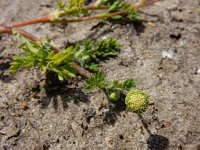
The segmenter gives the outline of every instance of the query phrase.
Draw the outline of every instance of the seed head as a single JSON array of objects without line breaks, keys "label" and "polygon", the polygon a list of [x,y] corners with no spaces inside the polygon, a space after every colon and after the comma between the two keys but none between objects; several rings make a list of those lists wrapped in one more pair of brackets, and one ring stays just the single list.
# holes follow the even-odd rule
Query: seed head
[{"label": "seed head", "polygon": [[131,90],[133,91],[129,91],[125,99],[125,103],[127,107],[128,110],[139,114],[145,112],[148,107],[149,103],[149,96],[145,93],[143,91],[135,90]]}]

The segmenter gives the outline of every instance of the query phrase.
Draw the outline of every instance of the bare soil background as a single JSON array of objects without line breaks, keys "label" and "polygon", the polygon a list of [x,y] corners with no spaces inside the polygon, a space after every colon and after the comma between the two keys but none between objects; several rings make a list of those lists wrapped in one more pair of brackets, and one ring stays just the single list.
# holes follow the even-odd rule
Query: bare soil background
[{"label": "bare soil background", "polygon": [[[8,69],[13,56],[18,55],[20,51],[17,46],[20,41],[14,37],[6,35],[0,35],[0,149],[17,150],[26,150],[30,149],[39,150],[45,149],[54,150],[80,150],[105,150],[109,149],[118,150],[167,150],[200,150],[200,23],[200,17],[196,10],[200,5],[200,0],[166,0],[140,10],[139,15],[142,22],[134,23],[127,21],[122,21],[110,23],[104,23],[100,20],[81,23],[76,23],[65,25],[57,25],[41,24],[25,27],[24,29],[40,37],[49,35],[58,47],[63,48],[72,43],[90,38],[97,40],[105,36],[111,36],[117,39],[121,47],[118,57],[107,60],[101,63],[103,71],[107,74],[109,81],[115,79],[123,81],[129,78],[135,79],[138,84],[137,88],[146,91],[151,97],[151,104],[148,110],[141,116],[126,111],[123,106],[114,107],[108,103],[105,94],[99,90],[89,94],[84,93],[83,88],[84,82],[80,76],[65,83],[61,83],[53,79],[51,73],[46,77],[42,76],[38,76],[38,69],[27,70],[23,70],[15,75],[8,75]],[[55,0],[0,0],[0,23],[5,24],[41,16],[47,14],[56,4]],[[50,77],[52,80],[44,80]]]}]

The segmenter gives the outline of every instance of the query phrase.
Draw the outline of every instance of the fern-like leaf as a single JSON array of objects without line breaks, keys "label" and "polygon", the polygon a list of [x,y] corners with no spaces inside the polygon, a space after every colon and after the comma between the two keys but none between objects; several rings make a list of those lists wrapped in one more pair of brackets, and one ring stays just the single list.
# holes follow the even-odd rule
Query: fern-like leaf
[{"label": "fern-like leaf", "polygon": [[28,68],[28,69],[33,67],[36,66],[40,67],[43,74],[48,70],[49,70],[53,71],[57,73],[60,80],[69,79],[67,78],[75,77],[77,72],[76,71],[73,67],[72,64],[74,57],[74,52],[73,47],[68,47],[65,51],[61,51],[55,54],[51,48],[50,45],[50,39],[46,38],[42,40],[37,42],[33,42],[24,38],[24,42],[19,46],[22,50],[21,57],[16,57],[11,64],[10,70],[9,68],[10,73],[16,73],[19,69],[24,68]]},{"label": "fern-like leaf", "polygon": [[106,78],[105,74],[101,73],[103,72],[99,72],[97,73],[93,76],[92,76],[89,78],[85,80],[86,84],[86,88],[85,86],[86,91],[90,92],[91,91],[95,89],[104,89],[106,85]]},{"label": "fern-like leaf", "polygon": [[128,91],[136,87],[136,82],[134,80],[130,79],[127,80],[121,83],[117,80],[112,81],[106,88],[108,90],[115,90],[124,91],[122,90]]},{"label": "fern-like leaf", "polygon": [[100,69],[96,68],[95,67],[99,66],[96,64],[95,66],[95,63],[99,60],[97,59],[104,58],[114,56],[116,56],[118,51],[119,47],[115,39],[109,37],[104,40],[100,40],[96,45],[93,40],[87,40],[83,41],[82,46],[81,44],[77,44],[75,49],[76,49],[77,53],[76,51],[75,57],[80,64],[85,67],[92,71],[96,71]]},{"label": "fern-like leaf", "polygon": [[[120,19],[124,17],[125,17],[131,20],[132,21],[137,21],[138,19],[137,12],[134,8],[130,2],[120,1],[111,1],[107,0],[109,1],[105,3],[107,4],[111,4],[109,8],[106,10],[105,15],[106,17],[106,14],[113,13],[119,11],[128,10],[128,12],[122,15],[118,15],[110,17],[112,19]],[[109,2],[111,3],[108,3]]]}]

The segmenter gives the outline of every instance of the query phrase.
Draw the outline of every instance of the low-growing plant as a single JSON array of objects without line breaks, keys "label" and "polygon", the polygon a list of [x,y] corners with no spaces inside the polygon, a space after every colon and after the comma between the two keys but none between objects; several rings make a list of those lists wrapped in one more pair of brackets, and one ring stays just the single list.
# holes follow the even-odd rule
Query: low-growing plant
[{"label": "low-growing plant", "polygon": [[[80,43],[77,43],[72,46],[67,47],[65,50],[61,50],[52,45],[49,37],[40,39],[25,31],[17,28],[23,26],[40,23],[68,23],[86,21],[96,19],[102,19],[107,20],[127,18],[132,21],[138,20],[137,9],[144,7],[159,1],[159,0],[144,1],[133,4],[132,3],[118,0],[98,0],[94,3],[90,5],[84,6],[84,0],[71,0],[68,5],[58,0],[57,9],[46,16],[16,23],[5,26],[0,26],[0,34],[5,33],[16,35],[23,39],[23,43],[19,46],[22,51],[19,56],[13,58],[13,61],[9,70],[10,73],[15,73],[23,68],[39,67],[41,69],[41,73],[44,74],[48,71],[52,71],[56,73],[60,81],[75,77],[78,73],[86,77],[85,82],[86,84],[85,89],[88,93],[95,89],[103,90],[107,95],[110,102],[117,104],[123,94],[127,95],[125,102],[128,110],[137,113],[142,113],[147,109],[149,101],[149,96],[141,91],[134,90],[136,84],[133,79],[129,79],[123,82],[116,80],[107,83],[106,75],[100,70],[99,61],[103,58],[117,56],[119,46],[114,38],[110,37],[97,42],[92,40],[84,40]],[[103,12],[92,15],[93,10],[102,10]],[[71,17],[69,20],[66,16]]]},{"label": "low-growing plant", "polygon": [[200,8],[199,9],[198,7],[197,12],[200,16]]}]

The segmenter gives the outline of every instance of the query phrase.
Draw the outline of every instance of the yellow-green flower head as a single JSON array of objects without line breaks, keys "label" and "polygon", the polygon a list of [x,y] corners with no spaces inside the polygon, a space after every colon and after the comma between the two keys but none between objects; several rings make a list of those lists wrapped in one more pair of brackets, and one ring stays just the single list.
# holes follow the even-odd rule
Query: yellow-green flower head
[{"label": "yellow-green flower head", "polygon": [[128,110],[138,114],[141,113],[145,112],[148,107],[149,103],[149,96],[145,93],[143,91],[135,90],[131,90],[133,91],[129,91],[125,99],[125,103],[127,107]]}]

